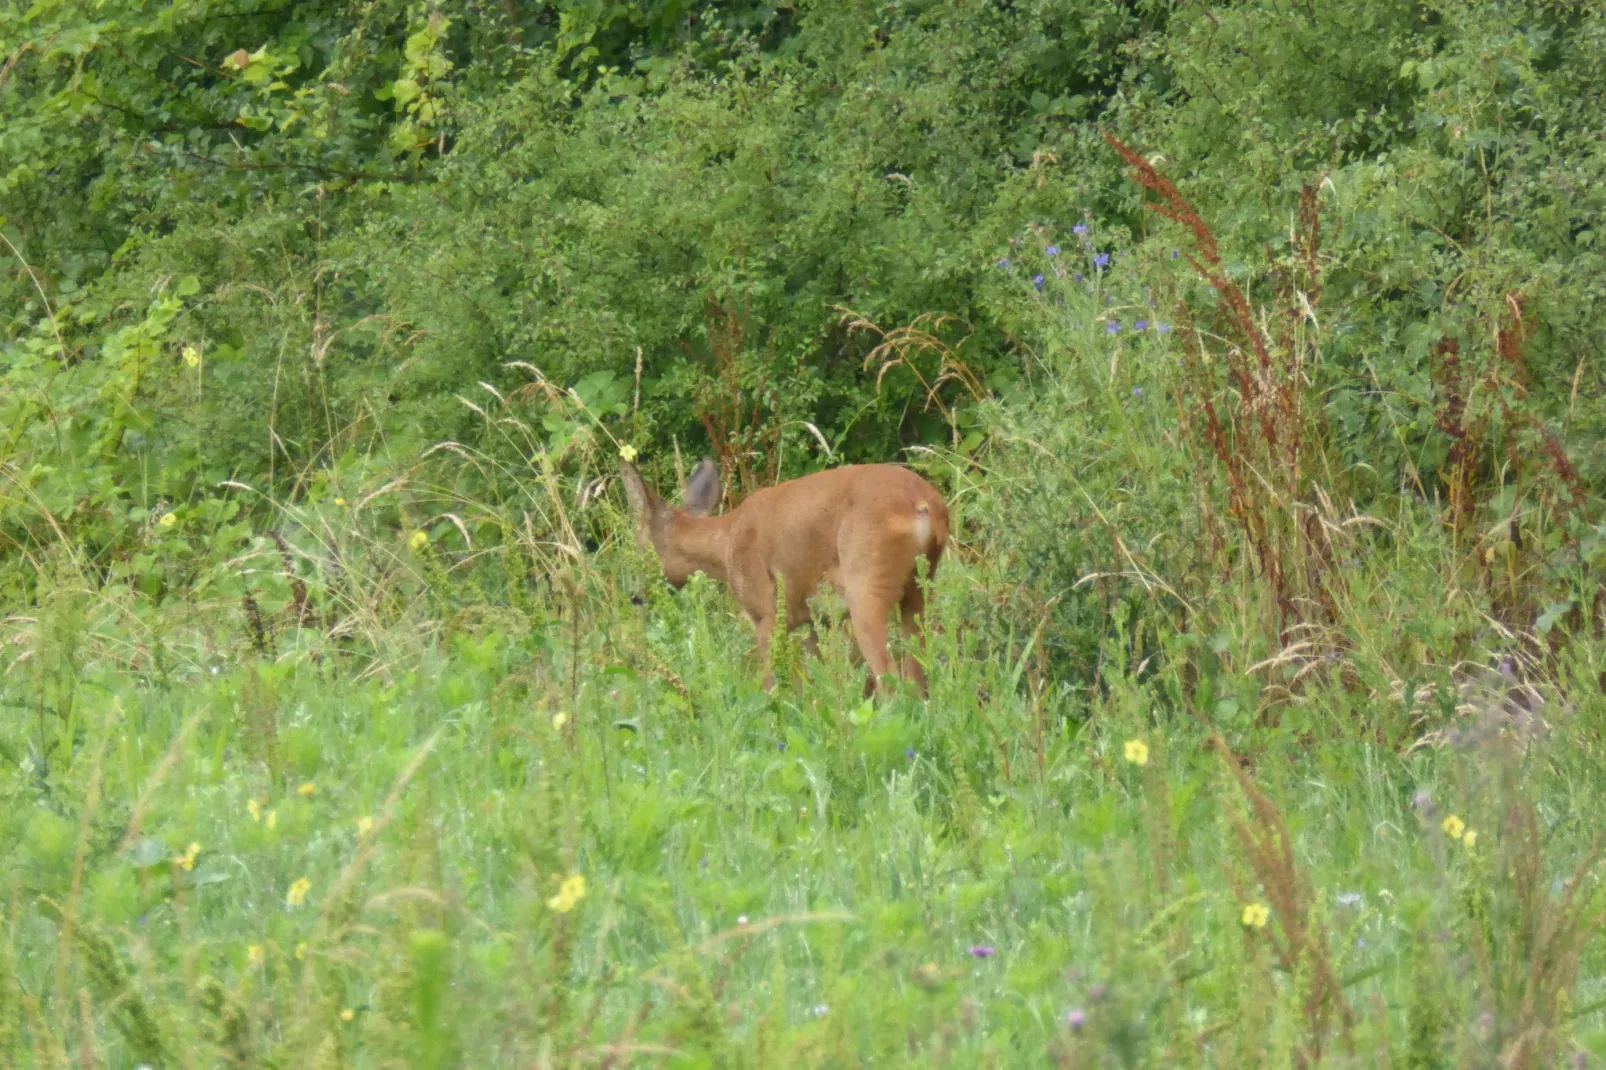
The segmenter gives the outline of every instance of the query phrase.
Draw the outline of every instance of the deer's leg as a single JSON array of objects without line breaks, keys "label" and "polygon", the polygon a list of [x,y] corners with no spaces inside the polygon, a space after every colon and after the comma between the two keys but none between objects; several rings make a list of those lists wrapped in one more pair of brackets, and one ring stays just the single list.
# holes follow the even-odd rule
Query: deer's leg
[{"label": "deer's leg", "polygon": [[879,678],[892,673],[894,666],[888,650],[887,631],[887,617],[891,608],[890,600],[874,591],[859,591],[849,599],[850,615],[858,644],[872,673],[872,688],[879,688]]},{"label": "deer's leg", "polygon": [[760,663],[764,668],[763,686],[765,690],[772,690],[774,686],[774,673],[770,663],[769,650],[772,635],[776,621],[775,615],[772,611],[765,616],[753,618],[755,627],[757,655]]},{"label": "deer's leg", "polygon": [[788,582],[787,591],[788,598],[787,617],[787,628],[789,632],[805,626],[808,628],[801,641],[802,647],[815,658],[819,658],[818,637],[813,621],[812,613],[805,594],[812,596],[812,592],[802,592],[794,599],[791,586]]},{"label": "deer's leg", "polygon": [[760,560],[738,561],[732,569],[731,586],[737,600],[754,624],[756,636],[756,648],[760,664],[764,667],[763,688],[773,690],[774,678],[769,655],[770,643],[776,623],[776,590],[774,581]]},{"label": "deer's leg", "polygon": [[927,697],[928,691],[925,675],[917,653],[923,655],[925,651],[924,619],[925,597],[917,581],[912,578],[899,604],[902,629],[907,649],[902,660],[902,677],[915,683],[922,697]]}]

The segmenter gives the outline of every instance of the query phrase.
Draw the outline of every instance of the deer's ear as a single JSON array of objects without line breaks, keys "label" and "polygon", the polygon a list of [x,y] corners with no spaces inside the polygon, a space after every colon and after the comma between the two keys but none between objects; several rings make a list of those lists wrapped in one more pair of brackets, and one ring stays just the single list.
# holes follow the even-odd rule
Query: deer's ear
[{"label": "deer's ear", "polygon": [[621,462],[621,479],[632,510],[639,518],[650,514],[655,494],[648,488],[638,470],[628,462]]},{"label": "deer's ear", "polygon": [[695,515],[708,515],[718,506],[722,496],[721,475],[718,465],[711,458],[704,458],[688,483],[684,495],[684,506],[687,511]]}]

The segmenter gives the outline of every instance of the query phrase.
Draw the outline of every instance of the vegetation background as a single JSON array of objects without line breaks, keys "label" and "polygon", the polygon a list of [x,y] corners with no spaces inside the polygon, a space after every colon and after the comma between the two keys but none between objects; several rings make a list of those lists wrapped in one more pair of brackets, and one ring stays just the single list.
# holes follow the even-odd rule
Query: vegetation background
[{"label": "vegetation background", "polygon": [[[0,1062],[16,1067],[786,1065],[1586,1067],[1606,1057],[1602,869],[1606,523],[1606,263],[1606,8],[1593,0],[988,0],[762,3],[461,0],[34,0],[0,7]],[[835,628],[818,662],[778,643],[780,687],[763,693],[746,625],[711,583],[669,594],[637,550],[612,475],[623,450],[669,487],[705,451],[722,460],[732,495],[830,464],[905,458],[950,497],[958,542],[935,583],[930,703],[903,692],[870,704]]]}]

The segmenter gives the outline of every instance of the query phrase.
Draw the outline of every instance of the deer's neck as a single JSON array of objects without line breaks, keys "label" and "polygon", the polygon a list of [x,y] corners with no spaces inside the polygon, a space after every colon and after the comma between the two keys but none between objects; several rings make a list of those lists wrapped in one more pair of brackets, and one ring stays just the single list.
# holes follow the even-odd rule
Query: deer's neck
[{"label": "deer's neck", "polygon": [[672,518],[669,529],[669,540],[676,550],[692,567],[722,582],[729,583],[728,553],[732,528],[730,515],[711,517],[698,516],[682,513]]}]

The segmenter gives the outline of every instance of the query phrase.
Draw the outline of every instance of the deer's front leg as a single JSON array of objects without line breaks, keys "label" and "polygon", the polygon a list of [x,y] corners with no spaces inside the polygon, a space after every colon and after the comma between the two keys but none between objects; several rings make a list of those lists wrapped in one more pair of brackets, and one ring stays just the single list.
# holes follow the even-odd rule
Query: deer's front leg
[{"label": "deer's front leg", "polygon": [[763,684],[766,691],[774,688],[774,676],[769,657],[770,643],[776,623],[776,589],[774,581],[761,559],[754,555],[744,555],[735,561],[729,573],[732,591],[755,627],[757,655],[765,670]]}]

